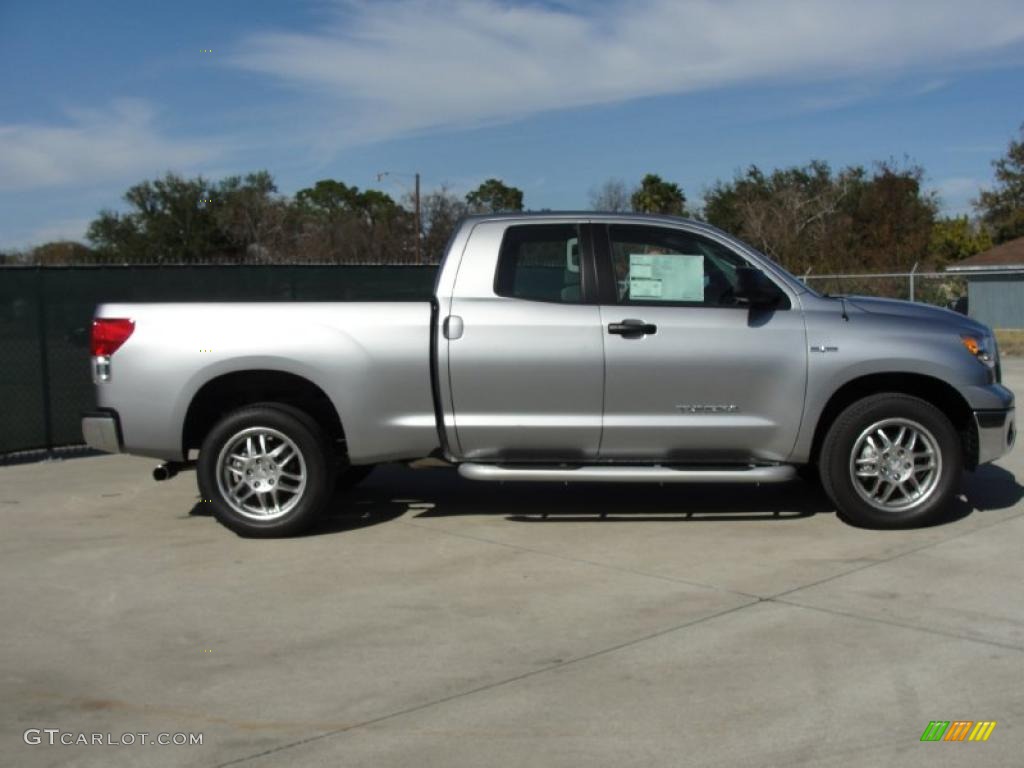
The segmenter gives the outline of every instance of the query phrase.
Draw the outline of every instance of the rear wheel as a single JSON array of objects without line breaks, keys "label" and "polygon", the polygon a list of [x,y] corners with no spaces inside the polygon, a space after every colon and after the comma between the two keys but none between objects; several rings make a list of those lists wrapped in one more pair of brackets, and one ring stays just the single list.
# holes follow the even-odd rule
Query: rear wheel
[{"label": "rear wheel", "polygon": [[949,506],[959,484],[963,467],[962,444],[956,431],[945,414],[924,400],[901,394],[887,393],[868,397],[849,406],[832,425],[823,444],[820,460],[823,487],[843,517],[854,524],[869,527],[902,527],[927,524],[938,520]]},{"label": "rear wheel", "polygon": [[317,520],[329,499],[334,480],[333,463],[329,458],[327,444],[318,424],[301,411],[290,407],[267,403],[242,408],[227,415],[216,424],[204,440],[197,465],[197,476],[202,497],[210,502],[219,521],[241,535],[266,537],[293,535],[306,529]]}]

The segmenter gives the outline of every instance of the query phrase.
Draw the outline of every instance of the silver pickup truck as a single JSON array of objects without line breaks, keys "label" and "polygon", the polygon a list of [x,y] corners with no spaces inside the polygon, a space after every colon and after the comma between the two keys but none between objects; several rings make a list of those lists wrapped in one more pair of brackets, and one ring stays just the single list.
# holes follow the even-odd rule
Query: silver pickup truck
[{"label": "silver pickup truck", "polygon": [[452,236],[430,302],[147,304],[109,304],[98,307],[92,335],[93,371],[100,409],[83,417],[84,440],[96,449],[162,458],[158,479],[195,463],[201,493],[224,525],[244,535],[287,535],[310,526],[337,489],[358,483],[376,464],[436,456],[456,465],[462,477],[484,481],[775,483],[801,476],[821,483],[845,520],[874,528],[919,525],[937,518],[956,492],[963,472],[1004,455],[1015,441],[1014,395],[1001,384],[997,347],[990,329],[948,310],[893,300],[819,295],[752,248],[705,224],[668,217],[550,213],[468,217]]}]

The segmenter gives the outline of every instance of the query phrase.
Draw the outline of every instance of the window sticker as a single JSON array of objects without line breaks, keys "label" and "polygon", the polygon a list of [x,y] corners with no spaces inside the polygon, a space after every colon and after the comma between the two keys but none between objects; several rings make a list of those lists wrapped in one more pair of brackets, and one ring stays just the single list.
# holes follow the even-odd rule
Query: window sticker
[{"label": "window sticker", "polygon": [[703,302],[705,281],[704,276],[704,257],[700,255],[672,254],[629,254],[629,297],[633,300],[654,300],[670,302]]}]

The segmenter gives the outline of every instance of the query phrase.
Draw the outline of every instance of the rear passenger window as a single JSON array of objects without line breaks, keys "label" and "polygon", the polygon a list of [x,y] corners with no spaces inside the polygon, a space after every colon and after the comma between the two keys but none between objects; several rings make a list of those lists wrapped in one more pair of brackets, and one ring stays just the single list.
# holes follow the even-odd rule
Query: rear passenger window
[{"label": "rear passenger window", "polygon": [[495,293],[500,296],[539,301],[565,303],[577,303],[582,302],[579,236],[578,226],[557,224],[512,226],[507,229],[501,246],[495,284]]}]

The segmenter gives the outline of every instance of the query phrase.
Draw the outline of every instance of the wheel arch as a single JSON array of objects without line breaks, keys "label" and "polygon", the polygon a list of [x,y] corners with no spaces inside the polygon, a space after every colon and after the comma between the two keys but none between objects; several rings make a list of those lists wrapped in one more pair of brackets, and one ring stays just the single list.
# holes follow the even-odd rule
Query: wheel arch
[{"label": "wheel arch", "polygon": [[810,450],[810,462],[817,464],[827,432],[836,419],[849,405],[868,396],[889,392],[917,397],[937,407],[949,418],[960,437],[963,448],[964,466],[968,469],[974,469],[977,465],[978,448],[976,427],[971,407],[963,396],[953,386],[942,380],[925,374],[909,373],[875,373],[858,377],[845,383],[832,394],[818,417]]},{"label": "wheel arch", "polygon": [[251,369],[226,373],[209,380],[200,387],[190,401],[186,413],[181,436],[183,455],[187,458],[190,450],[199,448],[208,432],[219,418],[232,410],[259,402],[275,402],[289,405],[302,411],[315,420],[339,453],[345,451],[345,435],[340,416],[334,404],[324,390],[307,378],[293,373],[269,369]]}]

